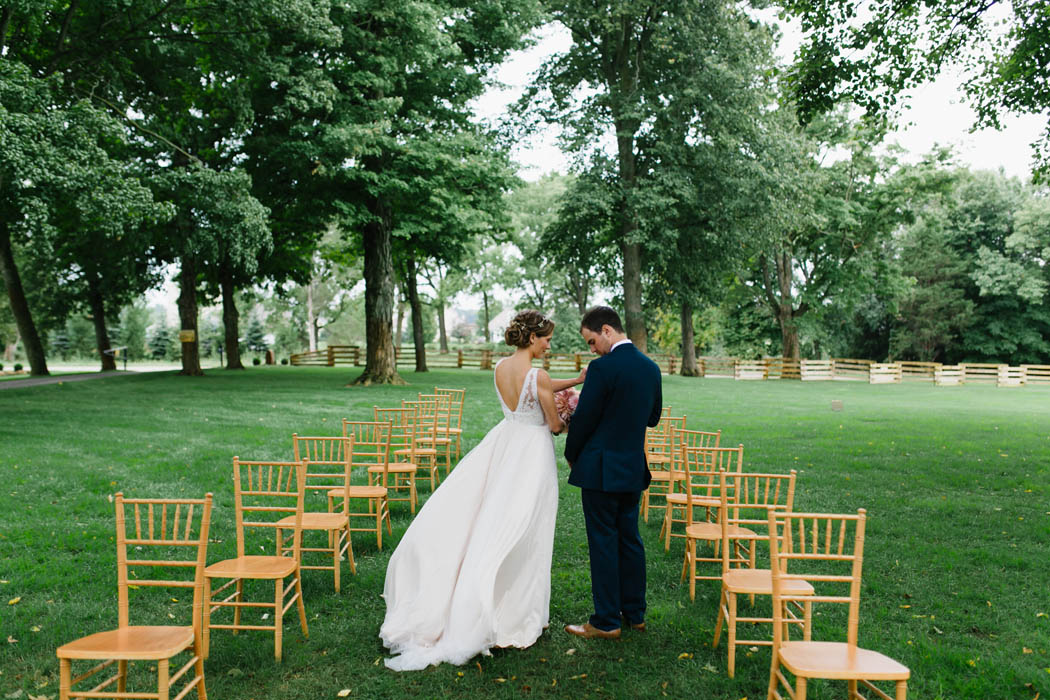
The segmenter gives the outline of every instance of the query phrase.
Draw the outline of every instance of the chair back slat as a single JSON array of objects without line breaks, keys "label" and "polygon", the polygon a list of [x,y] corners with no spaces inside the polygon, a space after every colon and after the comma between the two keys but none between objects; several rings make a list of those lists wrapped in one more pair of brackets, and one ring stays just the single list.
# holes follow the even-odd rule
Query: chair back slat
[{"label": "chair back slat", "polygon": [[[773,536],[769,539],[773,578],[774,642],[778,647],[784,640],[781,629],[782,605],[787,601],[798,600],[844,604],[848,605],[846,640],[851,649],[856,649],[862,571],[866,510],[860,509],[854,514],[792,513],[770,510],[767,516],[768,527]],[[816,595],[804,596],[785,590],[782,583],[789,580],[805,581],[812,584]]]},{"label": "chair back slat", "polygon": [[[118,588],[118,624],[121,628],[129,626],[129,589],[133,586],[161,586],[193,589],[192,625],[198,632],[202,605],[204,575],[213,496],[209,492],[203,499],[127,499],[122,492],[115,495]],[[172,570],[194,568],[193,579],[170,579]],[[143,510],[147,520],[144,537]],[[133,548],[134,558],[129,557],[129,547]],[[133,516],[129,518],[129,505]]]},{"label": "chair back slat", "polygon": [[[291,553],[297,561],[300,557],[302,517],[304,507],[306,472],[306,464],[302,461],[285,462],[261,461],[246,461],[234,456],[233,463],[235,518],[238,557],[244,557],[247,551],[246,545],[247,529],[277,529],[277,522],[291,513],[295,516]],[[245,520],[245,513],[252,513],[253,520]]]}]

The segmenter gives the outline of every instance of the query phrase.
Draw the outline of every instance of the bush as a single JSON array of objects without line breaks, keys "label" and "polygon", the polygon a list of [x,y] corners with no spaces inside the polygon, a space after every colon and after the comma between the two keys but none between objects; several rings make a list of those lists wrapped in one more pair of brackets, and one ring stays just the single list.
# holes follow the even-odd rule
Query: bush
[{"label": "bush", "polygon": [[23,365],[20,363],[15,363],[13,367],[14,371],[20,371],[23,369]]},{"label": "bush", "polygon": [[261,362],[260,358],[256,357],[252,359],[252,365],[257,366],[261,364]]},{"label": "bush", "polygon": [[[281,365],[288,365],[289,360],[287,358],[283,358],[279,361]],[[2,369],[2,365],[0,365],[0,369]]]}]

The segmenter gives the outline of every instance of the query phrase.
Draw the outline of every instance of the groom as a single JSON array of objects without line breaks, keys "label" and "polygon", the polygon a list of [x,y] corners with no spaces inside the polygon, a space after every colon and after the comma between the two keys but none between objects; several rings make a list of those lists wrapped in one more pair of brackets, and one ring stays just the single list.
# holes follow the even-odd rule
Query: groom
[{"label": "groom", "polygon": [[646,426],[655,427],[661,418],[662,404],[660,369],[627,339],[619,315],[610,307],[600,306],[588,310],[581,321],[581,334],[593,352],[601,356],[590,363],[575,413],[572,417],[564,453],[571,468],[569,484],[580,487],[589,547],[594,614],[583,625],[567,625],[564,630],[579,637],[614,639],[621,635],[621,617],[635,630],[644,630],[646,572],[644,547],[637,527],[640,495],[651,481],[644,450]]}]

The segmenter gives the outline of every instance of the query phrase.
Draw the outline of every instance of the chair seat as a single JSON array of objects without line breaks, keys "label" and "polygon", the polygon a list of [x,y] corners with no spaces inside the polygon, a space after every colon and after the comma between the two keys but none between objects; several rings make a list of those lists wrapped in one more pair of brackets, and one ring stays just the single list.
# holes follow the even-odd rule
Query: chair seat
[{"label": "chair seat", "polygon": [[381,498],[386,497],[388,493],[388,488],[381,486],[350,486],[350,498]]},{"label": "chair seat", "polygon": [[[701,522],[687,526],[686,531],[686,536],[688,539],[719,540],[722,536],[720,523]],[[746,528],[742,528],[738,526],[729,526],[729,538],[740,537],[754,537],[756,533]]]},{"label": "chair seat", "polygon": [[[341,513],[304,512],[302,518],[302,528],[305,530],[335,530],[346,526],[347,522],[347,518]],[[277,524],[284,527],[294,528],[295,522],[295,516],[289,516],[280,520]],[[343,492],[340,488],[337,492],[340,497]],[[353,494],[353,488],[351,488],[351,497]]]},{"label": "chair seat", "polygon": [[[414,474],[417,470],[417,466],[409,462],[396,462],[388,465],[387,472],[390,473],[397,473]],[[380,466],[373,466],[368,468],[368,474],[381,474],[385,470]]]},{"label": "chair seat", "polygon": [[163,626],[130,626],[93,634],[76,640],[58,648],[56,654],[59,659],[107,659],[130,660],[160,660],[167,659],[192,645],[194,641],[193,627]]},{"label": "chair seat", "polygon": [[646,457],[648,464],[666,464],[672,461],[670,455],[658,453],[647,453]]},{"label": "chair seat", "polygon": [[910,676],[909,669],[895,660],[875,651],[856,647],[850,655],[848,644],[839,642],[798,641],[782,643],[779,652],[780,660],[794,675],[805,677],[832,679],[900,680],[907,680]]},{"label": "chair seat", "polygon": [[[694,496],[692,500],[693,505],[700,507],[716,507],[720,505],[720,499],[703,496]],[[666,496],[667,503],[678,505],[688,505],[687,495],[682,493],[671,493]]]},{"label": "chair seat", "polygon": [[413,454],[423,456],[436,456],[437,452],[434,448],[404,448],[395,450],[394,455],[409,455]]},{"label": "chair seat", "polygon": [[447,429],[447,433],[448,432],[452,434],[461,434],[463,429],[455,427],[451,427]]},{"label": "chair seat", "polygon": [[290,557],[276,556],[256,556],[252,555],[225,560],[208,566],[205,570],[205,575],[209,577],[224,578],[272,579],[281,579],[293,573],[297,567],[296,561]]},{"label": "chair seat", "polygon": [[672,473],[674,481],[680,481],[685,480],[685,473],[680,471],[671,472],[667,470],[651,470],[650,472],[652,476],[652,481],[672,481]]},{"label": "chair seat", "polygon": [[[772,595],[772,579],[770,569],[737,568],[731,569],[722,576],[723,583],[729,591],[738,594]],[[813,595],[815,592],[812,585],[807,581],[791,579],[787,579],[782,582],[783,591],[791,595]]]}]

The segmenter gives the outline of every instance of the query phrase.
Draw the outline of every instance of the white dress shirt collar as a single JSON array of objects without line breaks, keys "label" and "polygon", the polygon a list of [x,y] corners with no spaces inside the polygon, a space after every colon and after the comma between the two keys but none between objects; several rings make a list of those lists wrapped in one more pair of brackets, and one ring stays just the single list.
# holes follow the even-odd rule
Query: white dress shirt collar
[{"label": "white dress shirt collar", "polygon": [[633,344],[630,339],[626,339],[619,341],[610,347],[609,353],[614,351],[618,347],[622,345],[629,344]]}]

